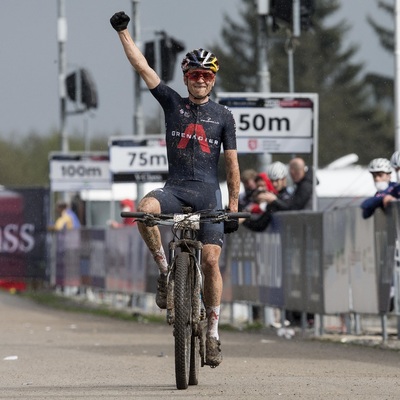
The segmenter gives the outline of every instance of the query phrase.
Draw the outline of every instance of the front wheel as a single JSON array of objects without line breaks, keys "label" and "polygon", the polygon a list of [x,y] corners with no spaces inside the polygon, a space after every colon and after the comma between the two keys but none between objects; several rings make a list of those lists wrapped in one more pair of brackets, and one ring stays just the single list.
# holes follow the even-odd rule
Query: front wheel
[{"label": "front wheel", "polygon": [[175,260],[175,272],[174,295],[175,319],[174,331],[175,341],[175,366],[176,384],[178,389],[187,389],[189,380],[190,370],[191,348],[192,335],[191,318],[191,270],[190,265],[191,261],[188,253],[183,252],[178,254]]},{"label": "front wheel", "polygon": [[192,334],[191,338],[190,361],[189,384],[190,385],[197,385],[198,383],[198,379],[200,363],[200,345],[199,341],[200,341],[199,337],[195,334]]}]

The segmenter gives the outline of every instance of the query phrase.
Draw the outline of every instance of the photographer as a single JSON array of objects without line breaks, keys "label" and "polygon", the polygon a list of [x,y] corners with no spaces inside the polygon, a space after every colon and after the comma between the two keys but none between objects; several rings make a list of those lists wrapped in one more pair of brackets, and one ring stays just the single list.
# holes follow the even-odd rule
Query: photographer
[{"label": "photographer", "polygon": [[252,191],[250,196],[251,202],[245,210],[255,214],[261,214],[266,211],[267,207],[267,202],[264,195],[266,193],[272,193],[276,194],[277,192],[272,183],[267,173],[259,173],[255,179],[256,188]]},{"label": "photographer", "polygon": [[251,218],[243,222],[243,225],[247,228],[253,231],[260,232],[266,230],[272,218],[272,214],[277,211],[285,211],[289,209],[290,205],[291,196],[287,189],[287,181],[288,169],[286,165],[278,161],[268,166],[267,170],[267,174],[270,180],[272,186],[275,193],[264,189],[260,188],[255,193],[255,197],[262,208],[265,204],[265,208],[261,215],[257,215],[256,218]]}]

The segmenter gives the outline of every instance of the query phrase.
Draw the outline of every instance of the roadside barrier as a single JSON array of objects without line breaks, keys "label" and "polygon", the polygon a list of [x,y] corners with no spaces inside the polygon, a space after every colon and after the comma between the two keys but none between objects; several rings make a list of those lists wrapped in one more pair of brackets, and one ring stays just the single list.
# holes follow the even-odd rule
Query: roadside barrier
[{"label": "roadside barrier", "polygon": [[[377,210],[373,217],[363,220],[359,207],[351,207],[325,212],[278,212],[265,233],[254,233],[241,226],[237,233],[227,236],[221,259],[221,270],[224,281],[223,301],[229,303],[241,301],[276,308],[323,315],[346,314],[350,313],[384,315],[390,311],[391,297],[394,293],[395,313],[399,314],[398,300],[399,260],[397,241],[400,224],[400,203],[394,202],[385,211]],[[57,287],[77,287],[129,294],[134,293],[156,293],[157,268],[141,238],[136,227],[113,229],[84,229],[53,234],[51,241],[50,280]],[[166,250],[170,235],[169,229],[161,229]]]}]

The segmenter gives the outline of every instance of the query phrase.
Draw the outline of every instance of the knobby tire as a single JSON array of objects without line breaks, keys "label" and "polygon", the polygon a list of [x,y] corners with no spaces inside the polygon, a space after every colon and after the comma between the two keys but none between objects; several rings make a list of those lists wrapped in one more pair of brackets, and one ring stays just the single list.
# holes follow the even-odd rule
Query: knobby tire
[{"label": "knobby tire", "polygon": [[[192,324],[192,331],[190,353],[190,362],[189,381],[189,385],[198,385],[198,380],[200,364],[200,340],[198,334],[200,333],[195,331],[196,328]],[[196,281],[198,281],[198,277],[195,271],[195,267],[193,258],[190,259],[191,283],[191,293],[192,297],[196,296],[196,285],[201,283]],[[200,298],[192,298],[192,315],[194,311],[193,308],[196,309],[195,304],[196,301],[201,302]],[[198,328],[196,329],[201,329],[200,321]],[[192,316],[192,318],[196,318],[198,316]]]},{"label": "knobby tire", "polygon": [[197,385],[198,383],[198,379],[200,363],[200,359],[199,348],[200,346],[199,341],[199,337],[192,334],[191,338],[190,361],[189,384],[190,385]]},{"label": "knobby tire", "polygon": [[175,341],[175,367],[176,385],[178,389],[187,389],[189,381],[190,367],[192,330],[191,323],[191,280],[190,257],[188,253],[182,252],[176,258],[175,272],[174,295],[175,321],[174,329]]}]

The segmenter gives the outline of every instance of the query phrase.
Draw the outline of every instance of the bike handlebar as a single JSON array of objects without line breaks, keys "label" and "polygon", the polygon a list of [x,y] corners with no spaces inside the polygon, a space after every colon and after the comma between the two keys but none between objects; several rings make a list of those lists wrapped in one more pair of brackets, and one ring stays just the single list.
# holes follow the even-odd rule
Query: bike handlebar
[{"label": "bike handlebar", "polygon": [[[200,214],[200,220],[209,220],[211,223],[214,219],[216,222],[223,222],[224,220],[244,218],[250,218],[251,213],[247,212],[230,212],[222,210],[221,211],[193,212],[186,215]],[[174,215],[176,214],[151,213],[139,212],[127,212],[125,211],[120,214],[122,218],[132,218],[140,220],[165,221],[169,220],[173,223]],[[183,214],[181,213],[175,213],[178,214]]]}]

